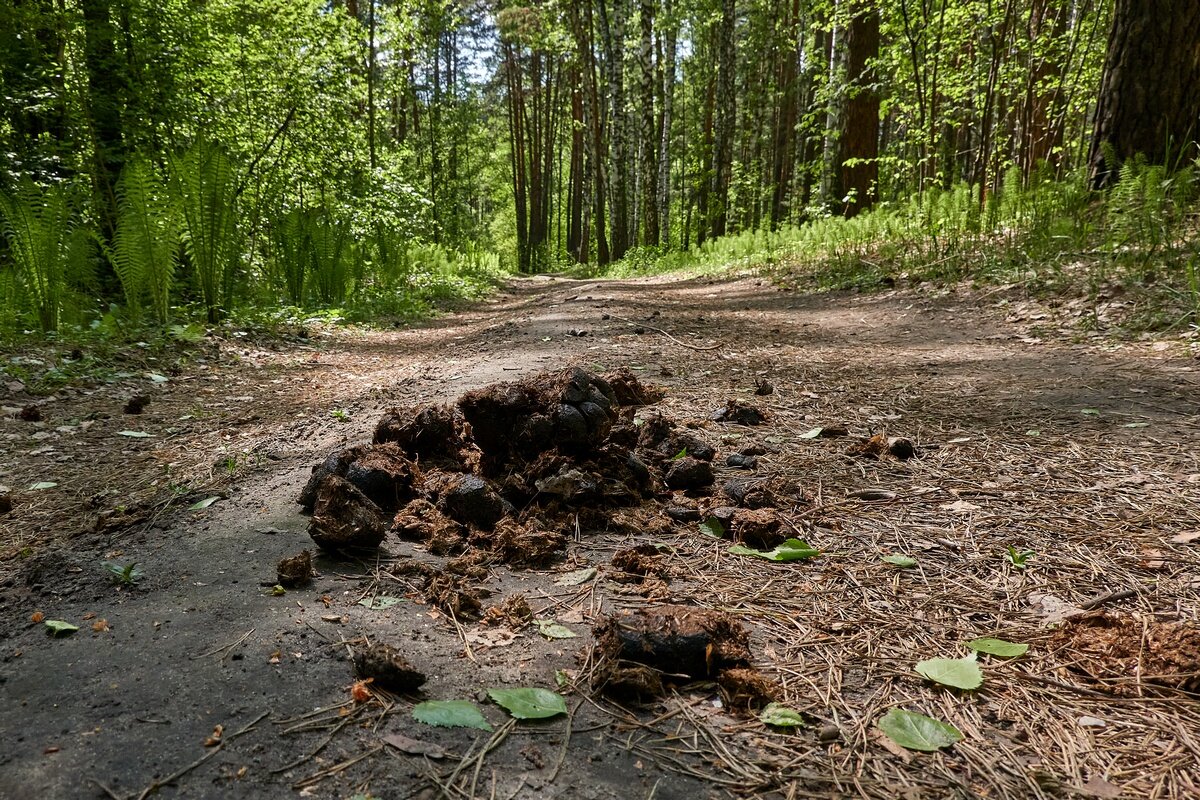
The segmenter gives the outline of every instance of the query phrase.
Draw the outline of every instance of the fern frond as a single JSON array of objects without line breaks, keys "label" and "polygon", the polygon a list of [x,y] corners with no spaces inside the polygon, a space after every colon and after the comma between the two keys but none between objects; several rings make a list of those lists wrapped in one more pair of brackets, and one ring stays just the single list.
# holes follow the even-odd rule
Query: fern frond
[{"label": "fern frond", "polygon": [[185,234],[184,245],[193,265],[210,322],[218,322],[223,301],[229,300],[229,279],[239,253],[239,230],[237,222],[237,180],[232,158],[220,147],[201,140],[184,153],[171,158],[171,187],[180,205]]},{"label": "fern frond", "polygon": [[141,156],[135,156],[126,165],[117,186],[118,222],[112,247],[108,254],[121,281],[129,309],[134,316],[139,315],[143,303],[149,301],[156,320],[161,324],[167,321],[171,288],[173,281],[180,234],[180,220],[176,206],[150,162]]},{"label": "fern frond", "polygon": [[43,331],[56,330],[61,306],[73,219],[65,188],[61,186],[42,188],[27,180],[12,194],[0,194],[0,217],[13,261],[25,292],[31,300]]}]

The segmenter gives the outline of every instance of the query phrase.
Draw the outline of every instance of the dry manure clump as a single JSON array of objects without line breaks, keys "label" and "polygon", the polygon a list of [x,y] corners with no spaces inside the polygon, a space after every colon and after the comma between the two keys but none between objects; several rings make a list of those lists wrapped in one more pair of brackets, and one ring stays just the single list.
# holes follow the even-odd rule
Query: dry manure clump
[{"label": "dry manure clump", "polygon": [[642,544],[632,547],[623,549],[614,554],[610,562],[612,569],[610,576],[615,581],[625,583],[641,583],[649,576],[665,577],[668,571],[657,548],[652,544]]},{"label": "dry manure clump", "polygon": [[637,438],[631,415],[635,406],[661,398],[661,391],[642,385],[627,369],[603,377],[575,367],[469,391],[454,404],[388,409],[378,423],[372,444],[351,446],[330,454],[313,472],[298,501],[313,516],[309,530],[316,544],[331,550],[378,545],[389,530],[401,538],[423,542],[434,555],[456,555],[474,548],[486,550],[512,565],[545,566],[566,546],[568,523],[580,509],[639,504],[661,492],[661,471],[643,461],[635,451]]},{"label": "dry manure clump", "polygon": [[277,583],[286,588],[295,588],[302,587],[310,583],[313,573],[312,561],[310,552],[306,549],[296,555],[284,558],[277,564]]},{"label": "dry manure clump", "polygon": [[317,486],[315,505],[309,526],[309,534],[317,545],[325,549],[336,550],[353,547],[375,547],[383,541],[389,526],[389,522],[379,507],[357,488],[344,479],[335,475],[326,475]]},{"label": "dry manure clump", "polygon": [[726,613],[678,605],[663,606],[609,616],[592,628],[596,642],[597,668],[594,673],[594,685],[609,694],[620,697],[647,700],[662,695],[667,684],[715,678],[729,707],[735,710],[748,710],[761,707],[780,696],[780,687],[751,667],[748,633],[736,618]]},{"label": "dry manure clump", "polygon": [[1144,619],[1134,614],[1098,611],[1071,617],[1052,635],[1049,645],[1065,665],[1064,671],[1083,677],[1090,684],[1121,696],[1138,696],[1148,685],[1194,693],[1200,690],[1200,626],[1190,622],[1167,623]]},{"label": "dry manure clump", "polygon": [[354,653],[354,670],[359,678],[364,680],[371,679],[376,686],[397,693],[410,693],[420,688],[426,681],[426,676],[411,665],[396,648],[384,643],[376,643]]}]

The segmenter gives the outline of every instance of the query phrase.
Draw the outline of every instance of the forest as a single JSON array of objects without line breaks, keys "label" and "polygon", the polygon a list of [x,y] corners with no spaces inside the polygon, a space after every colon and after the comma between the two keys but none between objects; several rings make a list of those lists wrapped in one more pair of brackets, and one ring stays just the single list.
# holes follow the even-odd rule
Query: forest
[{"label": "forest", "polygon": [[616,0],[571,2],[320,0],[83,0],[59,3],[11,0],[0,7],[0,153],[5,246],[0,251],[0,328],[7,332],[85,326],[115,312],[123,325],[216,320],[237,309],[329,309],[361,319],[419,313],[440,298],[480,294],[503,273],[625,274],[731,263],[820,262],[838,285],[883,260],[959,278],[988,259],[1020,274],[1022,252],[1052,264],[1064,253],[1105,250],[1105,263],[1138,260],[1128,252],[1171,251],[1171,276],[1197,302],[1196,251],[1175,247],[1197,193],[1193,166],[1200,74],[1193,51],[1200,24],[1195,3],[1142,0],[888,0]]},{"label": "forest", "polygon": [[0,739],[0,798],[442,800],[1035,800],[1200,798],[1200,0],[0,0]]}]

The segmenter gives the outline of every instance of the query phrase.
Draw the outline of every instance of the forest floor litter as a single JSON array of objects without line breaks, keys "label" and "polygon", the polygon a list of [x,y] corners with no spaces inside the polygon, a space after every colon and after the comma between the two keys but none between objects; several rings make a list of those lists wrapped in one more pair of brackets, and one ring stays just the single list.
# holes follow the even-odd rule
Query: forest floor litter
[{"label": "forest floor litter", "polygon": [[1200,445],[1199,366],[1185,347],[1081,335],[1049,309],[1030,324],[1013,318],[1020,294],[922,287],[865,295],[802,295],[757,279],[590,281],[545,277],[514,282],[493,301],[401,331],[328,330],[287,341],[207,344],[169,376],[149,362],[123,379],[35,398],[12,386],[5,402],[0,549],[0,726],[10,744],[0,756],[0,795],[39,797],[622,798],[767,797],[1191,797],[1200,792]]}]

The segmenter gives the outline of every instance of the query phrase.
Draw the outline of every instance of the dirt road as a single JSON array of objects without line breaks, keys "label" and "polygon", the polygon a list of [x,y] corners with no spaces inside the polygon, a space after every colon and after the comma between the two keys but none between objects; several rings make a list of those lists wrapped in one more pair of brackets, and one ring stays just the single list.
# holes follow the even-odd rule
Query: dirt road
[{"label": "dirt road", "polygon": [[[1064,617],[1083,609],[1135,615],[1148,654],[1156,624],[1195,623],[1200,594],[1199,366],[1180,348],[1073,338],[1038,306],[943,292],[805,296],[757,279],[611,282],[543,278],[517,282],[488,304],[392,333],[337,331],[269,349],[248,345],[192,361],[163,383],[137,376],[42,401],[42,423],[5,418],[1,482],[13,487],[14,510],[1,518],[0,617],[0,797],[428,797],[606,798],[785,797],[1189,797],[1200,791],[1200,713],[1194,703],[1200,660],[1193,629],[1174,639],[1171,675],[1153,675],[1054,630]],[[495,568],[485,582],[486,606],[521,592],[538,617],[557,621],[579,636],[562,640],[451,618],[381,568],[407,557],[440,564],[419,545],[389,539],[375,561],[319,558],[313,586],[275,595],[275,563],[312,544],[295,499],[315,463],[345,444],[367,440],[385,407],[453,399],[468,389],[570,364],[602,371],[624,366],[668,390],[660,410],[718,449],[718,484],[743,472],[724,466],[726,454],[753,444],[763,449],[755,476],[794,488],[788,524],[822,555],[782,565],[736,554],[689,523],[675,525],[667,538],[618,526],[584,533],[549,570]],[[610,612],[663,600],[606,579],[613,551],[646,541],[660,546],[671,600],[734,613],[749,628],[754,662],[809,724],[791,733],[725,708],[712,684],[681,684],[654,703],[625,708],[576,685],[592,624]],[[392,641],[429,677],[421,698],[476,700],[497,732],[425,727],[410,719],[411,697],[351,701],[351,652],[365,641]],[[954,691],[923,680],[912,670],[919,659],[966,657],[963,641],[986,635],[1032,645],[1023,658],[980,657],[985,682],[978,691]],[[900,748],[875,726],[889,708],[913,710],[955,725],[964,740],[930,755]],[[560,686],[571,714],[542,723],[510,724],[485,693],[492,686]],[[911,438],[919,457],[905,461],[847,456],[849,446],[878,432]],[[711,412],[734,397],[771,412],[770,423],[752,428],[711,421]],[[142,577],[132,586],[113,581],[101,562],[136,563]],[[592,584],[564,587],[554,579],[589,565],[601,570]],[[119,412],[128,396],[145,390],[153,401],[137,419]],[[76,633],[52,637],[32,614],[80,626]],[[418,741],[416,756],[386,741],[395,733]],[[382,593],[404,599],[384,609],[359,603]],[[880,560],[895,554],[912,559],[908,568]],[[817,436],[843,425],[848,437]]]}]

